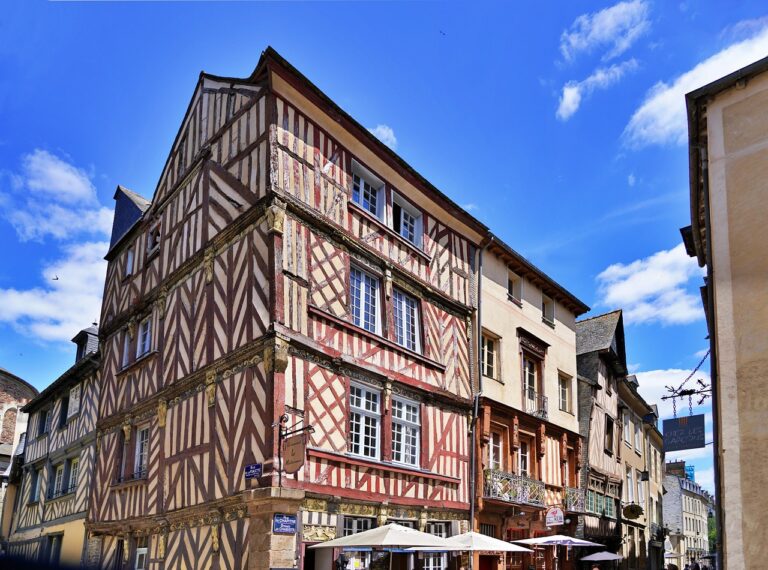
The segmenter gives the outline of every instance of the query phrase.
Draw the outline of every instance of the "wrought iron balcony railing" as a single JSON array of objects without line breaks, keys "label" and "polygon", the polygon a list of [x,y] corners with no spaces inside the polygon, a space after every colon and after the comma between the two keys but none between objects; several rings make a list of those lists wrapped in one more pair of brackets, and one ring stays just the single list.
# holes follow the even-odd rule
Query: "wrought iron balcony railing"
[{"label": "wrought iron balcony railing", "polygon": [[47,497],[49,500],[56,499],[63,496],[67,495],[72,494],[76,491],[76,485],[72,485],[58,489],[53,488],[48,491]]},{"label": "wrought iron balcony railing", "polygon": [[523,388],[523,408],[524,412],[533,416],[546,420],[548,419],[548,401],[547,397],[540,394],[534,390],[527,388]]},{"label": "wrought iron balcony railing", "polygon": [[565,507],[566,511],[575,512],[585,512],[585,494],[584,489],[567,487],[565,489]]},{"label": "wrought iron balcony railing", "polygon": [[147,468],[143,468],[136,471],[132,473],[123,474],[117,477],[115,482],[120,483],[137,480],[142,480],[147,478],[148,473]]},{"label": "wrought iron balcony railing", "polygon": [[490,498],[497,499],[513,503],[541,506],[545,506],[545,487],[543,482],[531,479],[527,477],[492,469],[485,469],[485,489],[484,496]]}]

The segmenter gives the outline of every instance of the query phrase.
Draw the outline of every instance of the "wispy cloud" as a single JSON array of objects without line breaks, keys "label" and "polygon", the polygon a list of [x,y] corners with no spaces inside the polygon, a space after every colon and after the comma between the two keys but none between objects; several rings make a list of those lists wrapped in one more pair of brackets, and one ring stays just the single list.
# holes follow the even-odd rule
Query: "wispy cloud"
[{"label": "wispy cloud", "polygon": [[0,289],[0,322],[11,325],[17,332],[44,341],[68,341],[80,330],[90,325],[93,320],[99,317],[107,262],[103,258],[108,248],[108,242],[86,242],[64,246],[62,258],[44,265],[41,272],[43,285],[26,289],[12,288]]},{"label": "wispy cloud", "polygon": [[668,82],[660,81],[647,93],[644,101],[634,113],[625,128],[623,138],[626,145],[636,148],[652,145],[684,145],[687,140],[687,123],[684,98],[685,94],[720,78],[768,55],[768,21],[753,21],[754,27],[747,26],[743,29],[753,32],[750,36],[730,45]]},{"label": "wispy cloud", "polygon": [[385,124],[380,124],[373,128],[367,129],[379,139],[379,140],[392,149],[396,151],[397,145],[397,139],[393,129],[389,126]]},{"label": "wispy cloud", "polygon": [[570,28],[562,33],[560,41],[560,52],[566,61],[571,61],[581,53],[589,53],[599,48],[607,50],[602,57],[604,62],[619,56],[627,50],[650,29],[649,10],[648,3],[643,0],[633,0],[619,3],[594,13],[580,15],[573,23]]},{"label": "wispy cloud", "polygon": [[627,178],[627,182],[629,187],[634,187],[636,183],[636,178],[634,174],[635,173],[630,173]]},{"label": "wispy cloud", "polygon": [[466,204],[461,204],[461,207],[468,212],[478,211],[479,207],[477,204],[473,203],[464,203]]},{"label": "wispy cloud", "polygon": [[51,237],[57,244],[51,248],[52,259],[41,263],[39,282],[28,287],[0,288],[0,323],[10,326],[20,334],[42,341],[68,341],[80,330],[99,317],[106,269],[104,255],[108,249],[107,239],[111,231],[112,211],[100,204],[90,174],[61,157],[38,149],[23,156],[17,172],[5,172],[0,179],[0,213],[15,228],[19,241],[35,240],[42,242]]},{"label": "wispy cloud", "polygon": [[688,257],[682,244],[672,249],[660,251],[646,258],[640,259],[627,264],[617,263],[609,266],[597,276],[599,299],[599,305],[623,308],[625,317],[628,323],[659,323],[664,325],[687,324],[703,318],[703,312],[699,298],[687,289],[689,279],[702,274],[694,259]]},{"label": "wispy cloud", "polygon": [[626,73],[636,70],[638,66],[637,60],[633,58],[624,62],[597,69],[588,77],[581,81],[570,81],[563,86],[556,115],[559,120],[566,121],[579,109],[582,102],[596,90],[606,89],[619,82]]},{"label": "wispy cloud", "polygon": [[18,172],[5,172],[0,181],[4,181],[0,190],[0,212],[12,225],[21,241],[37,240],[42,241],[47,235],[61,241],[83,235],[96,237],[108,234],[111,227],[112,211],[100,205],[91,178],[84,170],[45,150],[37,149],[22,157]]}]

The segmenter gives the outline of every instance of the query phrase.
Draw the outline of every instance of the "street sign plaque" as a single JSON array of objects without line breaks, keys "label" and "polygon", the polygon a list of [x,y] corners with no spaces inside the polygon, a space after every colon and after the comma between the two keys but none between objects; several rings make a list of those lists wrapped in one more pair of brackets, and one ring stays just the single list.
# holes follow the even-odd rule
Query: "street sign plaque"
[{"label": "street sign plaque", "polygon": [[245,479],[251,479],[258,478],[262,476],[263,468],[261,463],[257,463],[253,464],[249,464],[244,467],[244,475]]},{"label": "street sign plaque", "polygon": [[663,422],[663,429],[664,451],[667,452],[701,448],[705,446],[705,416],[702,414],[688,416],[679,418],[665,419]]},{"label": "street sign plaque", "polygon": [[289,514],[279,514],[277,513],[273,515],[273,533],[280,534],[295,534],[297,530],[297,516]]}]

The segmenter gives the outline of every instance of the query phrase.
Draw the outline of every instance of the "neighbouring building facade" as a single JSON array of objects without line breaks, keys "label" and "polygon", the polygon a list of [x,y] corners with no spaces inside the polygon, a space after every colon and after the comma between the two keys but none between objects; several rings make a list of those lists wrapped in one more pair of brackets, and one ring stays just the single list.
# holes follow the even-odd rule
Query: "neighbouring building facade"
[{"label": "neighbouring building facade", "polygon": [[[584,511],[584,492],[579,482],[582,452],[582,444],[577,413],[576,317],[586,312],[588,307],[499,240],[495,239],[483,250],[481,292],[480,397],[477,436],[476,530],[503,540],[530,538],[551,534],[575,534],[579,516]],[[507,558],[509,570],[526,569],[532,564],[539,568],[552,567],[553,547],[538,547],[534,555],[511,553]],[[561,508],[566,518],[556,526],[547,527],[544,515],[549,507]],[[496,568],[497,556],[479,556],[477,560],[480,569]],[[573,558],[560,561],[559,568],[574,568]]]},{"label": "neighbouring building facade", "polygon": [[765,514],[768,510],[764,470],[753,467],[768,462],[768,432],[765,428],[768,400],[764,386],[768,371],[768,306],[765,302],[765,277],[768,273],[768,244],[762,235],[767,214],[765,176],[768,165],[768,125],[765,120],[768,102],[768,57],[687,95],[690,176],[691,226],[682,230],[687,251],[707,270],[702,294],[709,330],[714,424],[716,505],[722,547],[718,551],[723,569],[757,568],[764,565],[768,550],[768,541],[762,540]]},{"label": "neighbouring building facade", "polygon": [[580,430],[585,442],[582,461],[581,482],[586,494],[585,501],[586,514],[581,517],[580,534],[588,540],[602,543],[613,552],[620,550],[622,545],[622,528],[620,519],[622,496],[622,484],[627,474],[621,460],[622,446],[620,431],[621,419],[619,413],[618,388],[627,373],[622,311],[619,310],[576,322],[576,344],[578,371],[578,397]]},{"label": "neighbouring building facade", "polygon": [[708,527],[708,518],[710,510],[710,502],[709,495],[696,482],[674,474],[667,473],[663,481],[667,492],[664,498],[663,508],[665,524],[668,528],[671,551],[669,558],[681,568],[690,563],[698,561],[709,554]]},{"label": "neighbouring building facade", "polygon": [[38,394],[37,390],[21,378],[4,369],[0,368],[0,544],[5,544],[10,531],[10,520],[13,512],[14,496],[15,491],[9,483],[15,450],[23,445],[23,437],[27,429],[28,415],[20,410]]},{"label": "neighbouring building facade", "polygon": [[[88,520],[90,564],[106,568],[302,568],[328,570],[340,552],[306,549],[312,544],[394,521],[446,536],[469,528],[470,431],[477,340],[472,321],[477,308],[478,250],[488,230],[444,196],[269,48],[250,77],[241,80],[201,74],[151,203],[119,187],[101,319],[102,360],[97,462]],[[312,427],[281,447],[280,427],[290,430]],[[431,570],[444,568],[446,555],[434,553],[423,562]],[[355,554],[363,568],[373,563],[368,552]]]},{"label": "neighbouring building facade", "polygon": [[662,507],[661,496],[663,492],[660,477],[663,464],[663,453],[659,457],[659,449],[663,450],[660,433],[656,427],[657,414],[638,392],[639,385],[636,376],[630,375],[618,382],[619,414],[621,421],[619,428],[620,441],[617,452],[624,473],[622,507],[621,511],[623,568],[629,570],[662,569],[664,564],[663,539],[660,514]]},{"label": "neighbouring building facade", "polygon": [[95,426],[100,387],[99,375],[98,331],[94,326],[80,332],[72,339],[77,347],[75,364],[21,409],[30,419],[24,446],[21,465],[14,478],[15,496],[14,510],[10,519],[9,554],[30,560],[56,564],[80,565],[85,552],[85,523],[96,453]]}]

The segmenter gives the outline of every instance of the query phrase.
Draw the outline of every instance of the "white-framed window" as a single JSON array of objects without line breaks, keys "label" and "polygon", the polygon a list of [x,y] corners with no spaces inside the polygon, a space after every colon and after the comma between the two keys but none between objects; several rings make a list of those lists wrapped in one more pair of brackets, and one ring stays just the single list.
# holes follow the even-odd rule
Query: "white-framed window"
[{"label": "white-framed window", "polygon": [[519,474],[526,477],[530,477],[530,449],[529,442],[521,440],[520,445],[518,449],[518,462]]},{"label": "white-framed window", "polygon": [[146,570],[147,566],[148,550],[148,540],[147,536],[137,537],[136,540],[135,559],[134,570]]},{"label": "white-framed window", "polygon": [[639,454],[642,450],[642,435],[641,422],[639,418],[635,418],[634,425],[634,443],[635,449]]},{"label": "white-framed window", "polygon": [[[356,517],[343,515],[343,535],[348,536],[372,529],[375,525],[375,519],[366,517]],[[350,551],[345,554],[350,558],[356,558],[360,564],[355,566],[356,570],[367,570],[371,562],[371,551]]]},{"label": "white-framed window", "polygon": [[40,468],[31,472],[30,477],[30,491],[29,502],[37,502],[39,499],[40,489],[41,485],[42,471]]},{"label": "white-framed window", "polygon": [[60,464],[55,467],[54,474],[53,496],[56,497],[61,496],[64,483],[64,464]]},{"label": "white-framed window", "polygon": [[644,505],[644,495],[645,497],[644,488],[644,481],[641,480],[641,474],[638,470],[636,474],[637,488],[637,501],[640,505]]},{"label": "white-framed window", "polygon": [[604,503],[604,509],[605,515],[611,518],[615,518],[616,516],[615,501],[613,497],[606,495]]},{"label": "white-framed window", "polygon": [[375,459],[379,459],[380,445],[380,423],[381,419],[380,400],[380,393],[366,386],[354,384],[350,386],[350,453],[357,455]]},{"label": "white-framed window", "polygon": [[69,396],[68,417],[74,416],[78,413],[80,409],[81,389],[81,385],[77,384],[71,388],[69,392]]},{"label": "white-framed window", "polygon": [[380,219],[384,219],[385,204],[384,187],[384,183],[370,172],[358,163],[353,161],[352,170],[352,201],[358,205],[367,212]]},{"label": "white-framed window", "polygon": [[507,289],[508,296],[519,303],[522,299],[522,278],[510,270],[508,273],[508,291]]},{"label": "white-framed window", "polygon": [[392,227],[400,236],[412,243],[417,247],[421,247],[423,231],[422,226],[422,215],[420,211],[398,195],[393,192],[392,209]]},{"label": "white-framed window", "polygon": [[139,325],[137,335],[138,333],[138,338],[136,352],[136,357],[138,358],[148,353],[151,349],[152,337],[152,324],[151,317],[146,317]]},{"label": "white-framed window", "polygon": [[79,458],[74,458],[70,460],[69,476],[68,483],[68,491],[73,492],[76,490],[78,482],[79,470]]},{"label": "white-framed window", "polygon": [[561,374],[559,376],[559,406],[561,411],[570,412],[571,410],[571,400],[570,396],[571,388],[571,378],[565,375]]},{"label": "white-framed window", "polygon": [[134,249],[131,245],[126,251],[125,263],[124,268],[124,277],[127,277],[133,274],[134,270]]},{"label": "white-framed window", "polygon": [[626,499],[628,503],[633,503],[635,500],[635,487],[633,473],[634,471],[632,467],[628,466],[626,468]]},{"label": "white-framed window", "polygon": [[410,350],[418,352],[420,349],[420,340],[419,317],[418,303],[416,299],[404,293],[397,289],[393,289],[393,311],[394,319],[395,339],[398,344]]},{"label": "white-framed window", "polygon": [[527,399],[536,399],[537,383],[537,365],[536,361],[524,355],[523,360],[524,390],[525,390]]},{"label": "white-framed window", "polygon": [[482,346],[482,372],[484,376],[495,379],[499,379],[498,360],[497,356],[498,352],[498,344],[499,340],[483,333],[481,342]]},{"label": "white-framed window", "polygon": [[489,468],[497,470],[503,470],[504,466],[503,449],[503,435],[499,432],[495,431],[491,432],[489,444]]},{"label": "white-framed window", "polygon": [[631,425],[631,421],[630,414],[625,410],[622,416],[623,418],[623,436],[624,442],[631,446],[631,432],[632,434]]},{"label": "white-framed window", "polygon": [[127,329],[123,332],[123,347],[121,363],[122,368],[127,367],[130,362],[131,357],[131,353],[130,346],[131,340],[130,335]]},{"label": "white-framed window", "polygon": [[134,462],[134,472],[135,478],[141,478],[146,477],[148,465],[149,441],[149,427],[138,428],[136,434],[136,442]]},{"label": "white-framed window", "polygon": [[425,552],[423,555],[423,570],[444,570],[447,566],[447,553],[433,553]]},{"label": "white-framed window", "polygon": [[392,398],[392,459],[396,462],[414,466],[419,464],[420,448],[420,405],[416,402],[400,398]]},{"label": "white-framed window", "polygon": [[350,298],[353,323],[358,326],[370,332],[379,334],[380,326],[380,322],[378,306],[379,304],[379,279],[359,269],[352,267],[350,277]]},{"label": "white-framed window", "polygon": [[542,295],[542,317],[543,321],[550,325],[554,325],[555,321],[555,305],[553,300],[546,295]]}]

